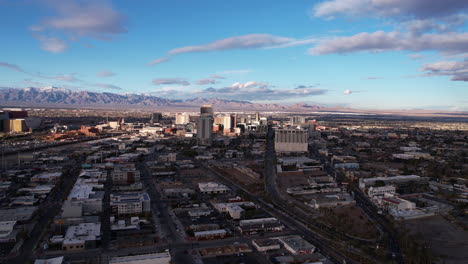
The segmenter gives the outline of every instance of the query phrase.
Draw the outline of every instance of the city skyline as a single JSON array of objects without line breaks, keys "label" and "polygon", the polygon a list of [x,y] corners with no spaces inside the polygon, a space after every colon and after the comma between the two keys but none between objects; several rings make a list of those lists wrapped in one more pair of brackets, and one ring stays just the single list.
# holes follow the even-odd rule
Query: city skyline
[{"label": "city skyline", "polygon": [[0,0],[1,34],[9,38],[0,45],[5,52],[0,60],[1,87],[12,88],[55,86],[73,90],[121,93],[142,93],[172,99],[185,99],[194,97],[235,99],[255,102],[289,104],[301,102],[321,105],[371,109],[425,109],[455,111],[467,111],[468,51],[467,12],[468,2],[453,0],[376,1],[365,0],[299,1],[284,3],[273,3],[265,1],[241,1],[231,2],[209,1],[198,2],[188,1],[143,1],[136,4],[123,1],[16,1]]}]

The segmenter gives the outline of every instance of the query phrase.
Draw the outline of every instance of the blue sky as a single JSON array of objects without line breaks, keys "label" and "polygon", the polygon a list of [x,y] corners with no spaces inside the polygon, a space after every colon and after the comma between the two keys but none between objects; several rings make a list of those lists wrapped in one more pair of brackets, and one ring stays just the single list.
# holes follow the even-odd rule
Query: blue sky
[{"label": "blue sky", "polygon": [[264,1],[174,0],[170,1],[32,0],[0,0],[0,33],[3,37],[0,43],[0,86],[13,88],[55,86],[70,89],[120,93],[144,93],[169,98],[214,97],[273,103],[295,103],[300,102],[331,106],[344,106],[356,108],[468,110],[468,1],[452,0],[384,0]]}]

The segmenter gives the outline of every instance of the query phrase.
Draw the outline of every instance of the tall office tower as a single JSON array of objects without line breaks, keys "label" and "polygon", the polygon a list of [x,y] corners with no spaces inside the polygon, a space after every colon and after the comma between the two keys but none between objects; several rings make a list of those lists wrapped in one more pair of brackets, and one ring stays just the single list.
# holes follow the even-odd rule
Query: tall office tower
[{"label": "tall office tower", "polygon": [[237,114],[234,114],[230,116],[231,118],[231,128],[236,128],[237,126]]},{"label": "tall office tower", "polygon": [[308,152],[308,131],[299,129],[277,129],[275,132],[275,151],[278,152]]},{"label": "tall office tower", "polygon": [[226,115],[224,116],[223,117],[223,122],[222,122],[224,129],[231,129],[232,127],[231,117],[230,115]]},{"label": "tall office tower", "polygon": [[152,113],[150,119],[150,123],[157,123],[161,122],[162,118],[162,113],[158,113],[158,112],[156,113]]},{"label": "tall office tower", "polygon": [[247,123],[247,118],[245,116],[241,116],[240,118],[239,116],[239,123],[245,123],[243,124]]},{"label": "tall office tower", "polygon": [[214,124],[217,125],[222,125],[224,120],[224,117],[219,115],[215,117],[214,118]]},{"label": "tall office tower", "polygon": [[255,121],[258,122],[260,121],[260,116],[259,112],[256,112],[255,115]]},{"label": "tall office tower", "polygon": [[176,113],[175,119],[175,123],[180,125],[184,125],[190,122],[190,117],[188,113]]},{"label": "tall office tower", "polygon": [[213,117],[210,115],[202,115],[198,118],[197,125],[197,141],[199,145],[211,145],[213,140]]},{"label": "tall office tower", "polygon": [[200,108],[200,114],[203,115],[212,115],[214,114],[212,105],[202,105]]},{"label": "tall office tower", "polygon": [[297,125],[305,123],[305,117],[301,116],[294,116],[290,117],[290,123],[293,125]]}]

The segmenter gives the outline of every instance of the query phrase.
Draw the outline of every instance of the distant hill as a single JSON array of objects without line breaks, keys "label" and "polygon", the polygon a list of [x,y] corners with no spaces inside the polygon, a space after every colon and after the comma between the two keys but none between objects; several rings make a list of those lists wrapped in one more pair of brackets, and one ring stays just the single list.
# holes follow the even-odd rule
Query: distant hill
[{"label": "distant hill", "polygon": [[347,107],[326,107],[301,103],[290,105],[271,103],[267,104],[236,100],[231,100],[219,98],[195,98],[180,100],[168,99],[150,95],[129,93],[125,94],[108,93],[106,92],[101,93],[82,90],[71,90],[48,86],[50,87],[37,88],[31,87],[18,89],[14,88],[8,88],[0,89],[0,106],[7,107],[29,107],[52,108],[84,108],[93,109],[126,110],[169,111],[198,111],[200,106],[206,104],[213,105],[216,111],[270,111],[293,112],[319,112],[325,114],[379,115],[388,116],[442,116],[451,117],[468,118],[468,112],[415,109],[355,109]]},{"label": "distant hill", "polygon": [[124,108],[131,109],[177,108],[197,109],[201,105],[208,104],[212,105],[219,110],[257,110],[284,111],[317,110],[322,108],[316,105],[296,104],[291,106],[278,104],[262,104],[245,101],[221,99],[222,98],[195,98],[183,100],[176,100],[141,94],[128,94],[102,93],[86,91],[77,91],[54,87],[35,88],[31,87],[21,89],[9,88],[0,90],[0,105],[4,106],[19,107],[61,107],[68,108],[79,107],[105,109],[120,109]]}]

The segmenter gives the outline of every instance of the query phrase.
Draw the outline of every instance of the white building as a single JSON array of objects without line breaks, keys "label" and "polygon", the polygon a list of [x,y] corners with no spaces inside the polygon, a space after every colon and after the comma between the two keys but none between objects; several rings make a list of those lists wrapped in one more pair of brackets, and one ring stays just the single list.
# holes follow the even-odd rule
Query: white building
[{"label": "white building", "polygon": [[391,209],[399,211],[406,211],[415,210],[416,208],[416,204],[407,200],[401,198],[395,195],[396,194],[385,193],[383,197],[378,200],[378,203],[384,208],[388,210],[392,210]]},{"label": "white building", "polygon": [[239,219],[241,218],[244,211],[246,211],[240,206],[255,207],[255,206],[256,205],[251,202],[234,202],[232,203],[217,203],[213,204],[213,205],[217,211],[224,213],[228,213],[233,219]]},{"label": "white building", "polygon": [[198,187],[200,192],[203,194],[217,194],[226,193],[230,191],[230,189],[226,186],[222,184],[214,182],[205,182],[201,183],[198,183]]},{"label": "white building", "polygon": [[380,196],[384,195],[386,193],[395,193],[396,191],[396,190],[395,186],[391,185],[387,185],[389,186],[374,187],[370,187],[368,191],[368,193],[369,197]]},{"label": "white building", "polygon": [[114,257],[109,260],[109,264],[170,264],[171,262],[171,256],[169,252],[161,252],[163,253],[158,253],[146,254],[130,256],[120,257]]},{"label": "white building", "polygon": [[36,259],[34,263],[35,264],[62,264],[64,261],[64,256],[60,256],[60,257],[51,258],[47,259]]},{"label": "white building", "polygon": [[302,238],[302,237],[295,235],[291,235],[293,236],[280,237],[279,240],[284,246],[285,248],[293,254],[309,254],[314,252],[315,250],[315,246],[310,243]]},{"label": "white building", "polygon": [[261,218],[245,220],[241,220],[239,223],[240,226],[256,225],[259,224],[276,223],[279,222],[277,218],[273,217],[270,217],[266,218]]},{"label": "white building", "polygon": [[179,125],[184,125],[190,122],[190,117],[188,113],[176,113],[175,118],[175,123]]},{"label": "white building", "polygon": [[226,230],[222,229],[217,229],[219,230],[198,231],[194,232],[194,237],[197,239],[209,239],[222,238],[226,236],[228,234]]},{"label": "white building", "polygon": [[151,201],[149,195],[146,193],[119,193],[115,194],[110,194],[110,205],[113,213],[120,215],[125,215],[138,214],[150,212],[151,208],[150,205]]},{"label": "white building", "polygon": [[308,131],[299,129],[277,129],[275,132],[275,152],[307,152],[308,150]]},{"label": "white building", "polygon": [[67,251],[71,250],[75,251],[79,251],[96,246],[96,242],[100,240],[101,230],[101,223],[82,223],[76,226],[69,226],[67,230],[63,240],[62,249]]},{"label": "white building", "polygon": [[103,189],[103,185],[98,183],[99,179],[88,179],[79,177],[69,195],[67,199],[68,200],[75,204],[78,203],[82,205],[83,214],[97,214],[102,212],[102,203],[104,196],[104,191],[98,191],[95,189]]}]

